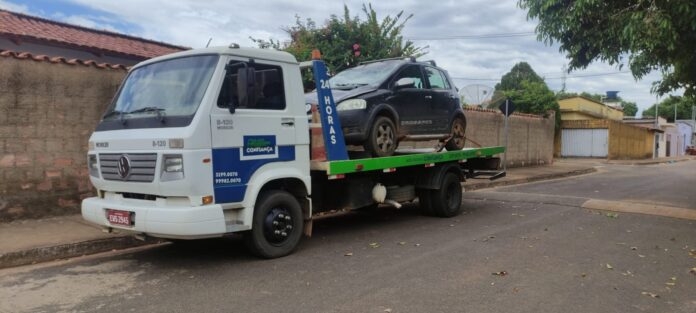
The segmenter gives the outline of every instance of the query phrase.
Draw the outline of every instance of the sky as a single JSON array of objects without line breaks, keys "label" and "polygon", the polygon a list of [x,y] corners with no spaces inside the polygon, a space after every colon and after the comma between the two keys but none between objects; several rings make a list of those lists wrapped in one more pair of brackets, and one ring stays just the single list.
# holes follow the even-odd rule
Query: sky
[{"label": "sky", "polygon": [[[628,101],[636,102],[639,108],[638,114],[656,102],[656,96],[650,93],[652,82],[660,79],[660,72],[651,73],[638,82],[627,70],[599,62],[594,63],[586,69],[564,74],[567,59],[555,45],[550,46],[538,41],[534,32],[537,21],[527,19],[526,12],[518,7],[516,0],[441,0],[436,2],[419,0],[394,0],[390,1],[373,1],[372,5],[380,20],[388,15],[393,17],[403,10],[405,16],[412,14],[403,31],[404,38],[413,41],[416,46],[427,47],[427,54],[420,59],[436,61],[439,66],[447,70],[464,96],[470,101],[483,98],[483,91],[493,87],[518,62],[528,62],[553,91],[561,91],[565,75],[565,91],[570,92],[586,92],[603,94],[607,91],[619,91],[619,96]],[[344,3],[353,15],[365,20],[362,5],[369,2],[348,0],[342,1],[259,0],[250,1],[210,0],[32,0],[28,1],[0,0],[0,8],[86,27],[117,32],[162,42],[196,48],[205,47],[211,39],[210,46],[221,45],[226,46],[233,42],[249,47],[256,46],[248,37],[289,41],[289,37],[283,29],[294,24],[297,17],[314,20],[320,27],[333,13],[342,17]]]}]

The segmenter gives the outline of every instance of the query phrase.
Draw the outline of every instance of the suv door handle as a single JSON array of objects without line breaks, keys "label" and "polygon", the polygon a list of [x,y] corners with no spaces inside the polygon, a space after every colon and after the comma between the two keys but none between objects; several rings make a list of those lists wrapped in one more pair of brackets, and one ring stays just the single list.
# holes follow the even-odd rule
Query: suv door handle
[{"label": "suv door handle", "polygon": [[282,118],[281,123],[282,127],[283,126],[291,127],[294,126],[294,118]]}]

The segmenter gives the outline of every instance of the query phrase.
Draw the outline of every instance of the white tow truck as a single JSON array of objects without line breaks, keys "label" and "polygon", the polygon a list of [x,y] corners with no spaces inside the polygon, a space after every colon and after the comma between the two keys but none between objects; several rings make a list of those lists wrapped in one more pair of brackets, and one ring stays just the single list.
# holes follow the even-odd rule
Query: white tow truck
[{"label": "white tow truck", "polygon": [[[349,158],[323,62],[316,60],[301,64],[289,53],[261,49],[241,48],[234,45],[185,51],[148,60],[133,67],[89,140],[88,164],[91,181],[97,194],[82,201],[82,214],[85,219],[110,231],[117,230],[138,235],[174,239],[192,239],[216,237],[241,231],[251,251],[260,257],[271,258],[284,256],[294,251],[303,234],[310,235],[313,215],[332,210],[343,210],[374,206],[384,203],[393,205],[418,199],[423,213],[445,217],[461,213],[461,182],[476,170],[496,168],[499,159],[492,157],[504,151],[503,147],[467,148],[455,151],[400,151],[394,156],[378,158]],[[312,140],[300,69],[301,65],[312,66],[318,93],[321,140]]]}]

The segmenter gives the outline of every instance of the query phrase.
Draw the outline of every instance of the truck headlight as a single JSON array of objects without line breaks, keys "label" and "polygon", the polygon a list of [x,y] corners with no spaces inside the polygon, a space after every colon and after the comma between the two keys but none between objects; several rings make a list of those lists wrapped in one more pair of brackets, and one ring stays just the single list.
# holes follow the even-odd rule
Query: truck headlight
[{"label": "truck headlight", "polygon": [[88,157],[88,167],[90,176],[97,177],[98,179],[99,175],[99,170],[98,166],[97,155],[93,154],[89,154]]},{"label": "truck headlight", "polygon": [[165,181],[170,181],[179,180],[184,178],[184,169],[183,156],[180,154],[171,154],[167,155],[163,155],[163,160],[160,180],[164,182]]},{"label": "truck headlight", "polygon": [[181,155],[165,155],[164,158],[164,171],[167,172],[183,172],[183,159]]},{"label": "truck headlight", "polygon": [[364,109],[366,108],[367,103],[365,100],[361,99],[350,99],[341,102],[336,106],[337,111],[351,110]]}]

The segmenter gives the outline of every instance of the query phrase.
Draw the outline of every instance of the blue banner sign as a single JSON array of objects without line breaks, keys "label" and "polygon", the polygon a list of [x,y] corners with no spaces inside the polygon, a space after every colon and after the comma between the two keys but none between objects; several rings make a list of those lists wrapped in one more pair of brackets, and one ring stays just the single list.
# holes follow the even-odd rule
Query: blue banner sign
[{"label": "blue banner sign", "polygon": [[313,70],[317,92],[323,135],[328,161],[337,160],[347,160],[348,158],[345,142],[336,107],[329,84],[328,73],[327,69],[323,61],[313,60]]}]

